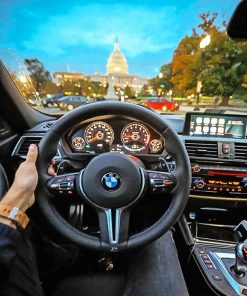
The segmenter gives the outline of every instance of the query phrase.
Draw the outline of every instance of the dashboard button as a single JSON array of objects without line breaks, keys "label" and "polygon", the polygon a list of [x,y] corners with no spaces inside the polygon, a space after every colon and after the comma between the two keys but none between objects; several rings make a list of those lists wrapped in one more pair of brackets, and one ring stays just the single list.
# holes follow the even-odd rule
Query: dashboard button
[{"label": "dashboard button", "polygon": [[211,264],[206,264],[207,268],[210,269],[215,269],[213,265]]},{"label": "dashboard button", "polygon": [[[217,274],[212,276],[215,281],[221,281],[222,279],[220,275]],[[246,293],[246,295],[247,295],[247,294]]]},{"label": "dashboard button", "polygon": [[193,172],[197,173],[201,171],[201,166],[197,164],[196,163],[193,167]]},{"label": "dashboard button", "polygon": [[222,146],[222,152],[225,154],[229,154],[231,151],[231,145],[228,143],[223,143]]}]

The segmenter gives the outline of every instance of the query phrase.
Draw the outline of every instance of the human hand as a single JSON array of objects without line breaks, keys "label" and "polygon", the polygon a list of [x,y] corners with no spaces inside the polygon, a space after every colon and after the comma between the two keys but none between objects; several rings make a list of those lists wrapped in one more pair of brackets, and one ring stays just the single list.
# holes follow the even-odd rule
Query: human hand
[{"label": "human hand", "polygon": [[28,208],[32,206],[35,200],[34,191],[37,185],[38,179],[38,175],[36,167],[36,162],[38,155],[38,150],[37,146],[32,144],[29,148],[26,160],[21,164],[16,172],[14,181],[11,187],[7,193],[1,201],[2,204],[7,204],[14,207],[18,207],[20,209],[25,212]]}]

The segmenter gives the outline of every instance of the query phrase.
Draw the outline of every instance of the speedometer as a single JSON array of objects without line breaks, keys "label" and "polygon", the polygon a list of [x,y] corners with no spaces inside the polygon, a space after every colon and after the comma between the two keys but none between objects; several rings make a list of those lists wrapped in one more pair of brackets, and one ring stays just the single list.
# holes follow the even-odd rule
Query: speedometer
[{"label": "speedometer", "polygon": [[130,151],[135,152],[139,152],[146,149],[149,143],[150,137],[150,133],[146,126],[142,124],[138,123],[131,123],[124,127],[122,131],[121,136],[121,140],[125,148]]},{"label": "speedometer", "polygon": [[113,130],[110,125],[106,123],[101,121],[96,121],[98,122],[94,122],[87,126],[86,131],[85,129],[84,137],[87,143],[94,151],[99,152],[107,149],[112,143],[114,139],[114,134]]}]

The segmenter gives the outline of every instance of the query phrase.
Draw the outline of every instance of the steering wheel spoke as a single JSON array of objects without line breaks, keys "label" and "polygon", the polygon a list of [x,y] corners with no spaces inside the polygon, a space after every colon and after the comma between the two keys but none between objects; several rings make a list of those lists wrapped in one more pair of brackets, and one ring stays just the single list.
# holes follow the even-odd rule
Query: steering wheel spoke
[{"label": "steering wheel spoke", "polygon": [[50,178],[50,179],[47,184],[48,188],[48,189],[52,194],[62,196],[72,196],[75,192],[75,188],[76,178],[78,174],[79,173],[69,173],[71,174],[67,174],[56,176],[58,177]]},{"label": "steering wheel spoke", "polygon": [[97,210],[99,220],[100,234],[101,244],[103,249],[111,250],[109,251],[114,252],[118,252],[120,248],[124,248],[125,245],[128,239],[129,231],[129,209],[125,208],[111,209],[101,209]]},{"label": "steering wheel spoke", "polygon": [[165,193],[169,193],[173,190],[177,183],[176,178],[172,173],[156,171],[147,170],[148,182],[148,191],[154,193],[160,193],[164,194]]}]

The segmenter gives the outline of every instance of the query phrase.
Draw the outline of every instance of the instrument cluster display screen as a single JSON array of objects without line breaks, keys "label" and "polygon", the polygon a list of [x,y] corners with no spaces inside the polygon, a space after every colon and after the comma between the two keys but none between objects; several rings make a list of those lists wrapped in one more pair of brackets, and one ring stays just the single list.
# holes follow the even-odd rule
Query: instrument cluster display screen
[{"label": "instrument cluster display screen", "polygon": [[208,113],[210,114],[200,113],[190,113],[186,115],[185,134],[193,136],[216,137],[239,138],[241,139],[246,138],[246,130],[247,118],[243,116],[230,115],[222,114],[223,115],[218,114],[214,114]]}]

